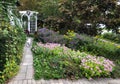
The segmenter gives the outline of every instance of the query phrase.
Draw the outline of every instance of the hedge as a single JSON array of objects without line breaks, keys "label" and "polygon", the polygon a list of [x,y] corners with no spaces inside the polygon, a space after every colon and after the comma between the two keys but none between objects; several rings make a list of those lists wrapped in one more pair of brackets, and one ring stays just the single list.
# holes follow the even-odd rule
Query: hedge
[{"label": "hedge", "polygon": [[3,27],[0,28],[0,66],[1,64],[0,69],[0,83],[3,83],[7,80],[11,78],[16,74],[19,69],[19,65],[21,61],[22,56],[23,48],[25,42],[26,36],[24,33],[22,28],[10,26],[10,24],[8,23],[6,23],[7,25]]}]

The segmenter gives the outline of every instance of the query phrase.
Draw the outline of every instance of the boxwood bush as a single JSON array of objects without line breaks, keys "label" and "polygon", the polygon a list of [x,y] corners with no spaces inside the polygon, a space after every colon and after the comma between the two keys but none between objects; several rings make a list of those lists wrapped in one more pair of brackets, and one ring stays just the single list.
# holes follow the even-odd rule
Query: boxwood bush
[{"label": "boxwood bush", "polygon": [[25,41],[26,37],[23,31],[23,29],[16,26],[14,27],[9,25],[11,24],[7,23],[6,24],[8,25],[4,25],[6,26],[0,28],[0,83],[2,84],[7,80],[14,76],[17,72],[19,68],[19,65],[21,61],[22,56],[23,48]]}]

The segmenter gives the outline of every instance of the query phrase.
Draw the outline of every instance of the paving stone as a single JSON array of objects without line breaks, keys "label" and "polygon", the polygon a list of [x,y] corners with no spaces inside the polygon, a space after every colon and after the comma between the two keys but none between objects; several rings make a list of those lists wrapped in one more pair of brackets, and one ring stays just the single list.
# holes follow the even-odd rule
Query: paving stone
[{"label": "paving stone", "polygon": [[32,84],[36,84],[36,81],[33,79],[31,80]]},{"label": "paving stone", "polygon": [[72,84],[72,81],[70,80],[62,80],[63,82],[63,84]]},{"label": "paving stone", "polygon": [[81,82],[79,82],[79,84],[84,84]]},{"label": "paving stone", "polygon": [[42,83],[39,79],[38,81],[37,79],[36,84],[42,84]]},{"label": "paving stone", "polygon": [[108,84],[120,84],[120,80],[110,80],[112,81],[108,81]]},{"label": "paving stone", "polygon": [[17,84],[23,84],[23,80],[21,80],[17,82],[19,83]]},{"label": "paving stone", "polygon": [[13,81],[12,81],[7,84],[13,84]]},{"label": "paving stone", "polygon": [[28,84],[27,81],[28,80],[23,80],[23,84]]},{"label": "paving stone", "polygon": [[79,81],[77,80],[72,80],[72,84],[79,84]]},{"label": "paving stone", "polygon": [[58,80],[59,82],[59,84],[64,84],[62,80]]},{"label": "paving stone", "polygon": [[38,81],[42,84],[45,84],[47,82],[43,79],[42,79]]},{"label": "paving stone", "polygon": [[12,80],[24,80],[26,78],[15,78]]},{"label": "paving stone", "polygon": [[18,81],[14,81],[13,84],[18,84]]},{"label": "paving stone", "polygon": [[28,84],[32,84],[32,81],[30,80],[28,80]]}]

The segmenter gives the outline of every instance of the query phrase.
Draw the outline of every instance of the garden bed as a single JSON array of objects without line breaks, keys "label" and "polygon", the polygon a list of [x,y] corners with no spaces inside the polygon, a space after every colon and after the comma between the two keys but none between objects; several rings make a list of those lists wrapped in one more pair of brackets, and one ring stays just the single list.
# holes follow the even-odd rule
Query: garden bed
[{"label": "garden bed", "polygon": [[78,50],[81,52],[84,52],[90,54],[94,56],[94,55],[98,57],[104,57],[110,60],[114,61],[115,65],[116,65],[114,71],[112,73],[112,77],[120,77],[120,66],[119,68],[120,64],[120,45],[116,45],[115,43],[108,41],[103,40],[105,39],[100,40],[102,39],[98,37],[92,37],[84,34],[80,34],[73,32],[75,31],[68,30],[68,32],[66,34],[62,35],[59,34],[59,32],[55,32],[51,30],[44,28],[41,29],[40,28],[35,39],[36,40],[38,41],[36,42],[49,43],[56,43],[67,46],[69,48],[73,50],[79,51]]},{"label": "garden bed", "polygon": [[113,71],[115,66],[113,62],[108,59],[107,59],[103,57],[98,57],[87,54],[83,52],[77,51],[72,50],[64,46],[59,45],[61,44],[49,43],[45,44],[39,43],[35,44],[34,44],[32,49],[34,57],[34,68],[35,72],[34,75],[35,79],[42,79],[40,78],[49,79],[54,79],[65,78],[76,79],[80,78],[85,77],[89,79],[96,77],[109,77],[111,76],[111,72]]}]

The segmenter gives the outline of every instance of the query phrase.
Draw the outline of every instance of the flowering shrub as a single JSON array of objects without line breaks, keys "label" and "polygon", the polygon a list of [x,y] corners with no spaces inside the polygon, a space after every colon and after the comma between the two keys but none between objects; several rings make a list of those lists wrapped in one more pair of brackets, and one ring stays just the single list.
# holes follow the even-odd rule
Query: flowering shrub
[{"label": "flowering shrub", "polygon": [[56,43],[63,44],[68,47],[72,49],[78,50],[91,53],[92,54],[99,56],[103,56],[109,59],[113,59],[111,60],[118,58],[116,59],[120,58],[120,48],[111,43],[105,42],[102,41],[97,38],[97,39],[94,38],[87,35],[82,34],[78,34],[73,31],[70,31],[70,30],[64,35],[59,35],[59,33],[53,31],[45,28],[41,28],[43,29],[39,29],[38,34],[38,40],[44,43]]},{"label": "flowering shrub", "polygon": [[[71,49],[78,50],[82,52],[87,52],[93,55],[100,56],[102,56],[109,59],[113,61],[117,64],[117,66],[119,66],[120,64],[119,64],[115,61],[119,61],[120,57],[120,49],[119,45],[115,45],[115,43],[113,43],[106,41],[100,40],[99,37],[95,38],[92,37],[87,35],[81,34],[76,33],[72,31],[68,31],[63,37],[61,34],[62,38],[61,40],[58,40],[55,38],[54,39],[54,34],[56,37],[58,35],[59,36],[57,32],[57,35],[56,35],[54,31],[53,35],[51,35],[49,34],[50,35],[49,38],[51,40],[46,40],[45,44],[47,41],[53,43],[57,43],[59,44],[59,43],[63,45],[63,44],[69,48]],[[119,72],[120,68],[118,67],[116,67],[113,73],[112,74],[115,78],[116,76],[116,72],[117,74],[118,72],[117,77],[120,77]],[[52,31],[47,29],[47,31],[46,32]],[[68,51],[70,55],[70,53],[72,51]],[[46,39],[46,36],[45,38],[42,36],[44,39]],[[44,32],[46,30],[45,28]],[[58,36],[57,38],[59,39],[59,38]],[[56,41],[53,40],[55,39]],[[40,34],[42,35],[42,33]],[[48,35],[46,34],[44,34],[46,35]],[[60,46],[62,45],[60,45],[58,45]]]},{"label": "flowering shrub", "polygon": [[112,61],[109,60],[104,58],[105,57],[98,57],[89,55],[83,52],[77,51],[72,50],[68,48],[63,45],[61,46],[60,44],[50,43],[43,44],[41,43],[37,43],[32,49],[34,56],[34,61],[35,75],[35,79],[46,78],[50,79],[51,78],[77,78],[84,77],[88,78],[105,76],[110,76],[112,71],[114,70],[114,66],[115,66]]},{"label": "flowering shrub", "polygon": [[46,48],[53,49],[56,47],[60,47],[60,44],[54,43],[45,43],[47,44],[38,43],[38,45]]},{"label": "flowering shrub", "polygon": [[111,74],[109,73],[113,71],[113,67],[115,66],[112,61],[109,60],[104,58],[105,57],[97,57],[88,55],[88,56],[85,57],[81,59],[81,66],[80,64],[81,67],[80,68],[82,69],[83,73],[85,76],[85,77],[89,78],[99,76],[97,77],[103,76],[107,76]]}]

